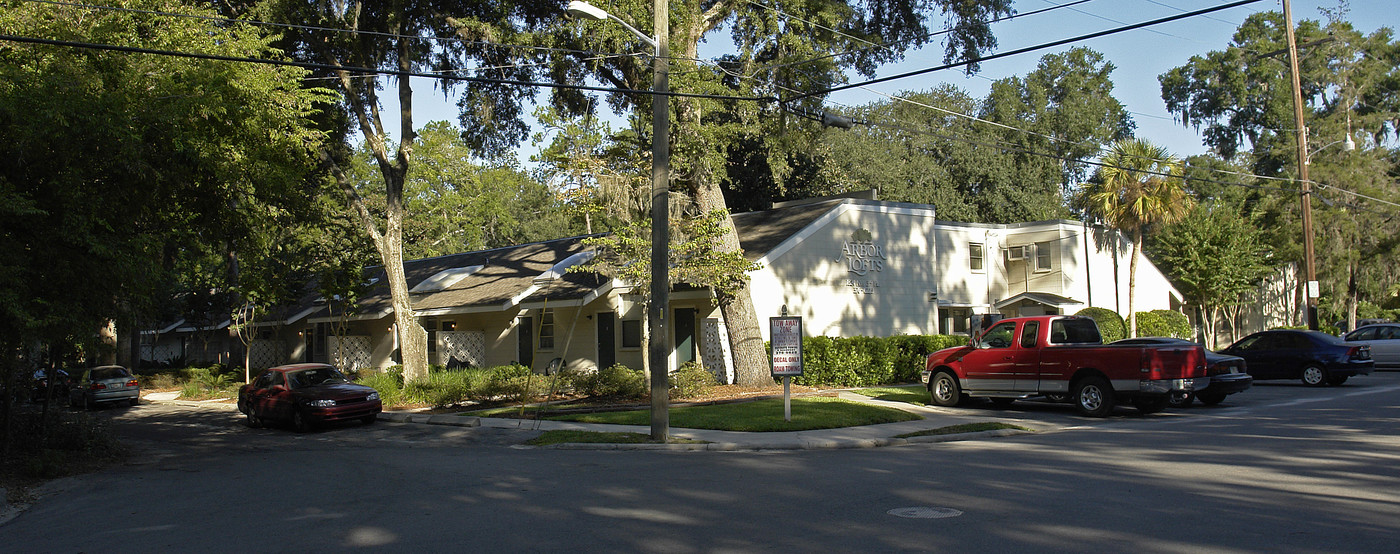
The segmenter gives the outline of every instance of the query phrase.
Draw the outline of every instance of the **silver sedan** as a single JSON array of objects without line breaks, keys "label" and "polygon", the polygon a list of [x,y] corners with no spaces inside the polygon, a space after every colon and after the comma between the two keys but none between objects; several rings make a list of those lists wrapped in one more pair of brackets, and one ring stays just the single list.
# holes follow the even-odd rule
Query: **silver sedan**
[{"label": "silver sedan", "polygon": [[1369,345],[1376,368],[1395,369],[1400,369],[1400,323],[1382,323],[1363,326],[1345,335],[1345,341]]}]

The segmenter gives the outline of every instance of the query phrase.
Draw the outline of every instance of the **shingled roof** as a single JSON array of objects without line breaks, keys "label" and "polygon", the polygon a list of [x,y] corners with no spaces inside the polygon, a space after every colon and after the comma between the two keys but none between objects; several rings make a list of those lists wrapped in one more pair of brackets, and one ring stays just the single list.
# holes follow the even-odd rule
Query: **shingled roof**
[{"label": "shingled roof", "polygon": [[746,259],[752,262],[761,258],[784,241],[797,233],[837,205],[851,201],[844,198],[833,198],[813,202],[796,204],[763,211],[741,213],[732,215],[731,219],[736,228]]},{"label": "shingled roof", "polygon": [[[558,264],[590,249],[581,242],[588,236],[579,236],[472,252],[405,261],[404,270],[415,312],[442,313],[504,310],[521,303],[581,299],[610,282],[607,278],[593,273],[564,271]],[[392,303],[386,273],[382,265],[365,268],[363,277],[369,288],[357,299],[355,313],[349,319],[379,319],[392,313]],[[330,302],[316,294],[307,294],[294,305],[277,308],[271,319],[288,324],[302,319],[321,320],[337,317],[342,307],[339,302]]]}]

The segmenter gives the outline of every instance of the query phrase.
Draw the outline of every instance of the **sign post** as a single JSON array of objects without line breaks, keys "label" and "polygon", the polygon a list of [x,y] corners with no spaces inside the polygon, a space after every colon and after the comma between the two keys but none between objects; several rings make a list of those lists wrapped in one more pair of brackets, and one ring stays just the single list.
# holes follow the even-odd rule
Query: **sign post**
[{"label": "sign post", "polygon": [[791,398],[790,389],[791,377],[803,375],[802,348],[803,331],[801,317],[770,317],[770,341],[772,353],[772,376],[783,377],[784,391],[784,420],[791,423]]}]

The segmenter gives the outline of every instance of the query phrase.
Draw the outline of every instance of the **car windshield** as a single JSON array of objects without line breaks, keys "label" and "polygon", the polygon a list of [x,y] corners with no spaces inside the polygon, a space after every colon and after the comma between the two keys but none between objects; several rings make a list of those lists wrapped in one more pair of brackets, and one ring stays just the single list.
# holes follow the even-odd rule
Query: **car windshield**
[{"label": "car windshield", "polygon": [[296,389],[321,385],[326,384],[345,383],[349,381],[339,372],[333,368],[323,367],[290,372],[287,374],[291,389]]},{"label": "car windshield", "polygon": [[95,381],[100,380],[127,378],[129,375],[124,368],[116,367],[94,368],[91,373],[91,379]]}]

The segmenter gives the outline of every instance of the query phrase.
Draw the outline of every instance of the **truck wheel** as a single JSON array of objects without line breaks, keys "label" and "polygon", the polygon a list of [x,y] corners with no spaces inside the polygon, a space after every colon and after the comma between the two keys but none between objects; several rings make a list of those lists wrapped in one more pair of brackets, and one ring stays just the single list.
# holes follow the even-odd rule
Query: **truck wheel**
[{"label": "truck wheel", "polygon": [[1145,415],[1157,413],[1162,411],[1167,408],[1170,402],[1170,396],[1140,396],[1133,399],[1134,406],[1141,413]]},{"label": "truck wheel", "polygon": [[1309,364],[1302,370],[1302,381],[1305,385],[1312,386],[1321,386],[1328,380],[1327,372],[1321,367],[1315,364]]},{"label": "truck wheel", "polygon": [[930,381],[929,388],[931,399],[935,405],[947,407],[957,406],[961,401],[962,394],[956,378],[945,370],[934,374]]},{"label": "truck wheel", "polygon": [[1198,397],[1203,404],[1210,406],[1216,405],[1222,402],[1227,395],[1223,394],[1214,394],[1208,392],[1204,393],[1201,393]]},{"label": "truck wheel", "polygon": [[1088,376],[1076,382],[1072,390],[1072,398],[1077,408],[1082,414],[1092,417],[1107,417],[1112,411],[1116,401],[1111,385],[1106,379],[1098,376]]}]

